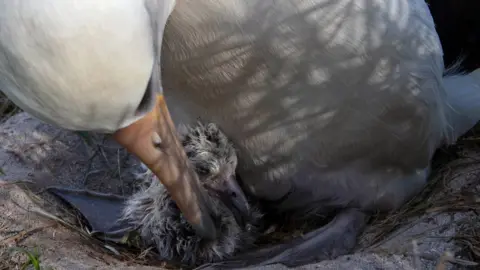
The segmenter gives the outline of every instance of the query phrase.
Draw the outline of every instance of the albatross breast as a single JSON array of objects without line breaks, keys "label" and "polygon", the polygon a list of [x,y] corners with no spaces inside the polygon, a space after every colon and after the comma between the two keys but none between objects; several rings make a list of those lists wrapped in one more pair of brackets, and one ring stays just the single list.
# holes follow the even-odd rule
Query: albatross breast
[{"label": "albatross breast", "polygon": [[444,136],[446,127],[444,92],[442,85],[443,62],[441,46],[426,4],[419,0],[383,1],[333,1],[325,0],[303,1],[286,1],[198,0],[194,1],[180,1],[166,26],[162,53],[163,77],[167,98],[177,122],[188,122],[199,118],[218,124],[239,150],[239,172],[249,191],[258,197],[270,200],[285,199],[278,206],[284,210],[311,207],[314,202],[321,201],[323,206],[316,207],[343,206],[349,203],[365,208],[378,207],[387,201],[386,208],[396,207],[424,183],[430,158]]}]

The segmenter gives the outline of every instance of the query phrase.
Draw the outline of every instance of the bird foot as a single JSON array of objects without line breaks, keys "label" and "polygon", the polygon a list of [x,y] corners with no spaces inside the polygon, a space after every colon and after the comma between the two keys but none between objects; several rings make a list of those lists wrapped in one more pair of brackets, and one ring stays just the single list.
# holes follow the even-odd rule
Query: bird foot
[{"label": "bird foot", "polygon": [[133,230],[127,223],[120,220],[126,198],[118,195],[94,192],[86,189],[74,189],[58,187],[50,187],[46,190],[58,197],[77,210],[84,218],[90,227],[90,234],[103,237],[101,239],[117,242],[121,242],[129,232]]},{"label": "bird foot", "polygon": [[335,218],[328,224],[303,236],[296,238],[289,242],[240,254],[230,259],[221,262],[202,265],[195,269],[231,269],[256,266],[263,266],[271,264],[282,264],[288,267],[294,267],[324,260],[331,259],[347,254],[352,251],[356,244],[358,235],[362,232],[365,227],[367,220],[367,215],[359,210],[353,209],[346,209],[335,216]]}]

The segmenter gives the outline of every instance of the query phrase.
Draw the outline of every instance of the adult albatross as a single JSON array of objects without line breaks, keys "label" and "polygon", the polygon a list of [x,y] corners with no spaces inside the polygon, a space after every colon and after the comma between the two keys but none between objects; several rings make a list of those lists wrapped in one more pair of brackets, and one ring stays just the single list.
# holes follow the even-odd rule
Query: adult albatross
[{"label": "adult albatross", "polygon": [[[248,193],[266,202],[272,211],[291,212],[303,219],[333,213],[337,215],[328,225],[290,243],[247,255],[245,261],[264,264],[280,262],[290,265],[302,264],[320,258],[330,258],[350,251],[370,212],[394,210],[422,189],[426,182],[433,153],[440,145],[452,143],[480,119],[480,72],[445,76],[441,45],[428,7],[423,0],[299,0],[285,1],[263,0],[186,0],[151,2],[121,0],[103,1],[1,0],[0,8],[0,88],[19,106],[42,119],[70,129],[111,131],[116,133],[118,141],[140,157],[162,181],[190,222],[203,234],[213,236],[215,229],[194,172],[182,175],[177,167],[188,162],[176,139],[170,116],[163,105],[154,107],[163,120],[157,127],[162,148],[152,146],[152,112],[155,90],[148,87],[153,61],[161,59],[164,93],[174,122],[190,124],[198,118],[217,124],[238,149],[238,172]],[[153,58],[149,11],[161,23],[155,33],[163,37],[161,58]],[[142,136],[129,136],[139,130],[147,130]],[[161,75],[153,70],[153,77]]]}]

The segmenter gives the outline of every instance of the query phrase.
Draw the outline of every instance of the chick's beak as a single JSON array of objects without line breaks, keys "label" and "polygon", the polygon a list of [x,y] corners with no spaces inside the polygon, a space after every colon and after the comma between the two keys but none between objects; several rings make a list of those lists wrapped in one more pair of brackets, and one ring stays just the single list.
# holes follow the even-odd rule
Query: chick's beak
[{"label": "chick's beak", "polygon": [[232,204],[244,217],[248,217],[250,213],[250,207],[247,198],[242,189],[236,180],[235,177],[230,177],[225,183],[225,190],[232,203]]},{"label": "chick's beak", "polygon": [[250,205],[248,200],[245,194],[234,176],[224,177],[220,187],[215,190],[223,204],[231,211],[237,223],[242,226],[246,225],[250,217]]},{"label": "chick's beak", "polygon": [[192,168],[182,147],[177,137],[175,128],[166,105],[163,95],[158,95],[154,109],[144,117],[131,125],[117,131],[114,135],[114,139],[129,151],[135,155],[157,176],[168,191],[185,217],[199,235],[208,239],[215,239],[217,233],[213,221],[211,208],[206,199],[206,192],[202,189],[197,175]]}]

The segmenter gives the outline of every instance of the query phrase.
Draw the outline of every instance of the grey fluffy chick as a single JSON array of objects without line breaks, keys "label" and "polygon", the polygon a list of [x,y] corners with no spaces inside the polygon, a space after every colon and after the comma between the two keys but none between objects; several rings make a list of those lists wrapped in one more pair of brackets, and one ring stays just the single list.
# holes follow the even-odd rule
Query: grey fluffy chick
[{"label": "grey fluffy chick", "polygon": [[191,226],[184,218],[169,194],[159,180],[149,171],[143,176],[145,180],[144,186],[127,200],[122,219],[127,221],[140,235],[145,244],[156,247],[162,259],[179,262],[189,265],[196,265],[225,259],[240,251],[244,250],[252,246],[257,237],[260,222],[262,215],[258,208],[251,206],[249,210],[249,217],[244,217],[243,222],[239,222],[238,215],[219,198],[219,194],[226,179],[235,179],[235,169],[237,165],[237,156],[234,148],[225,135],[213,124],[204,125],[200,123],[196,126],[179,128],[180,138],[187,154],[209,195],[209,199],[216,216],[219,237],[213,241],[206,240],[195,234]]}]

